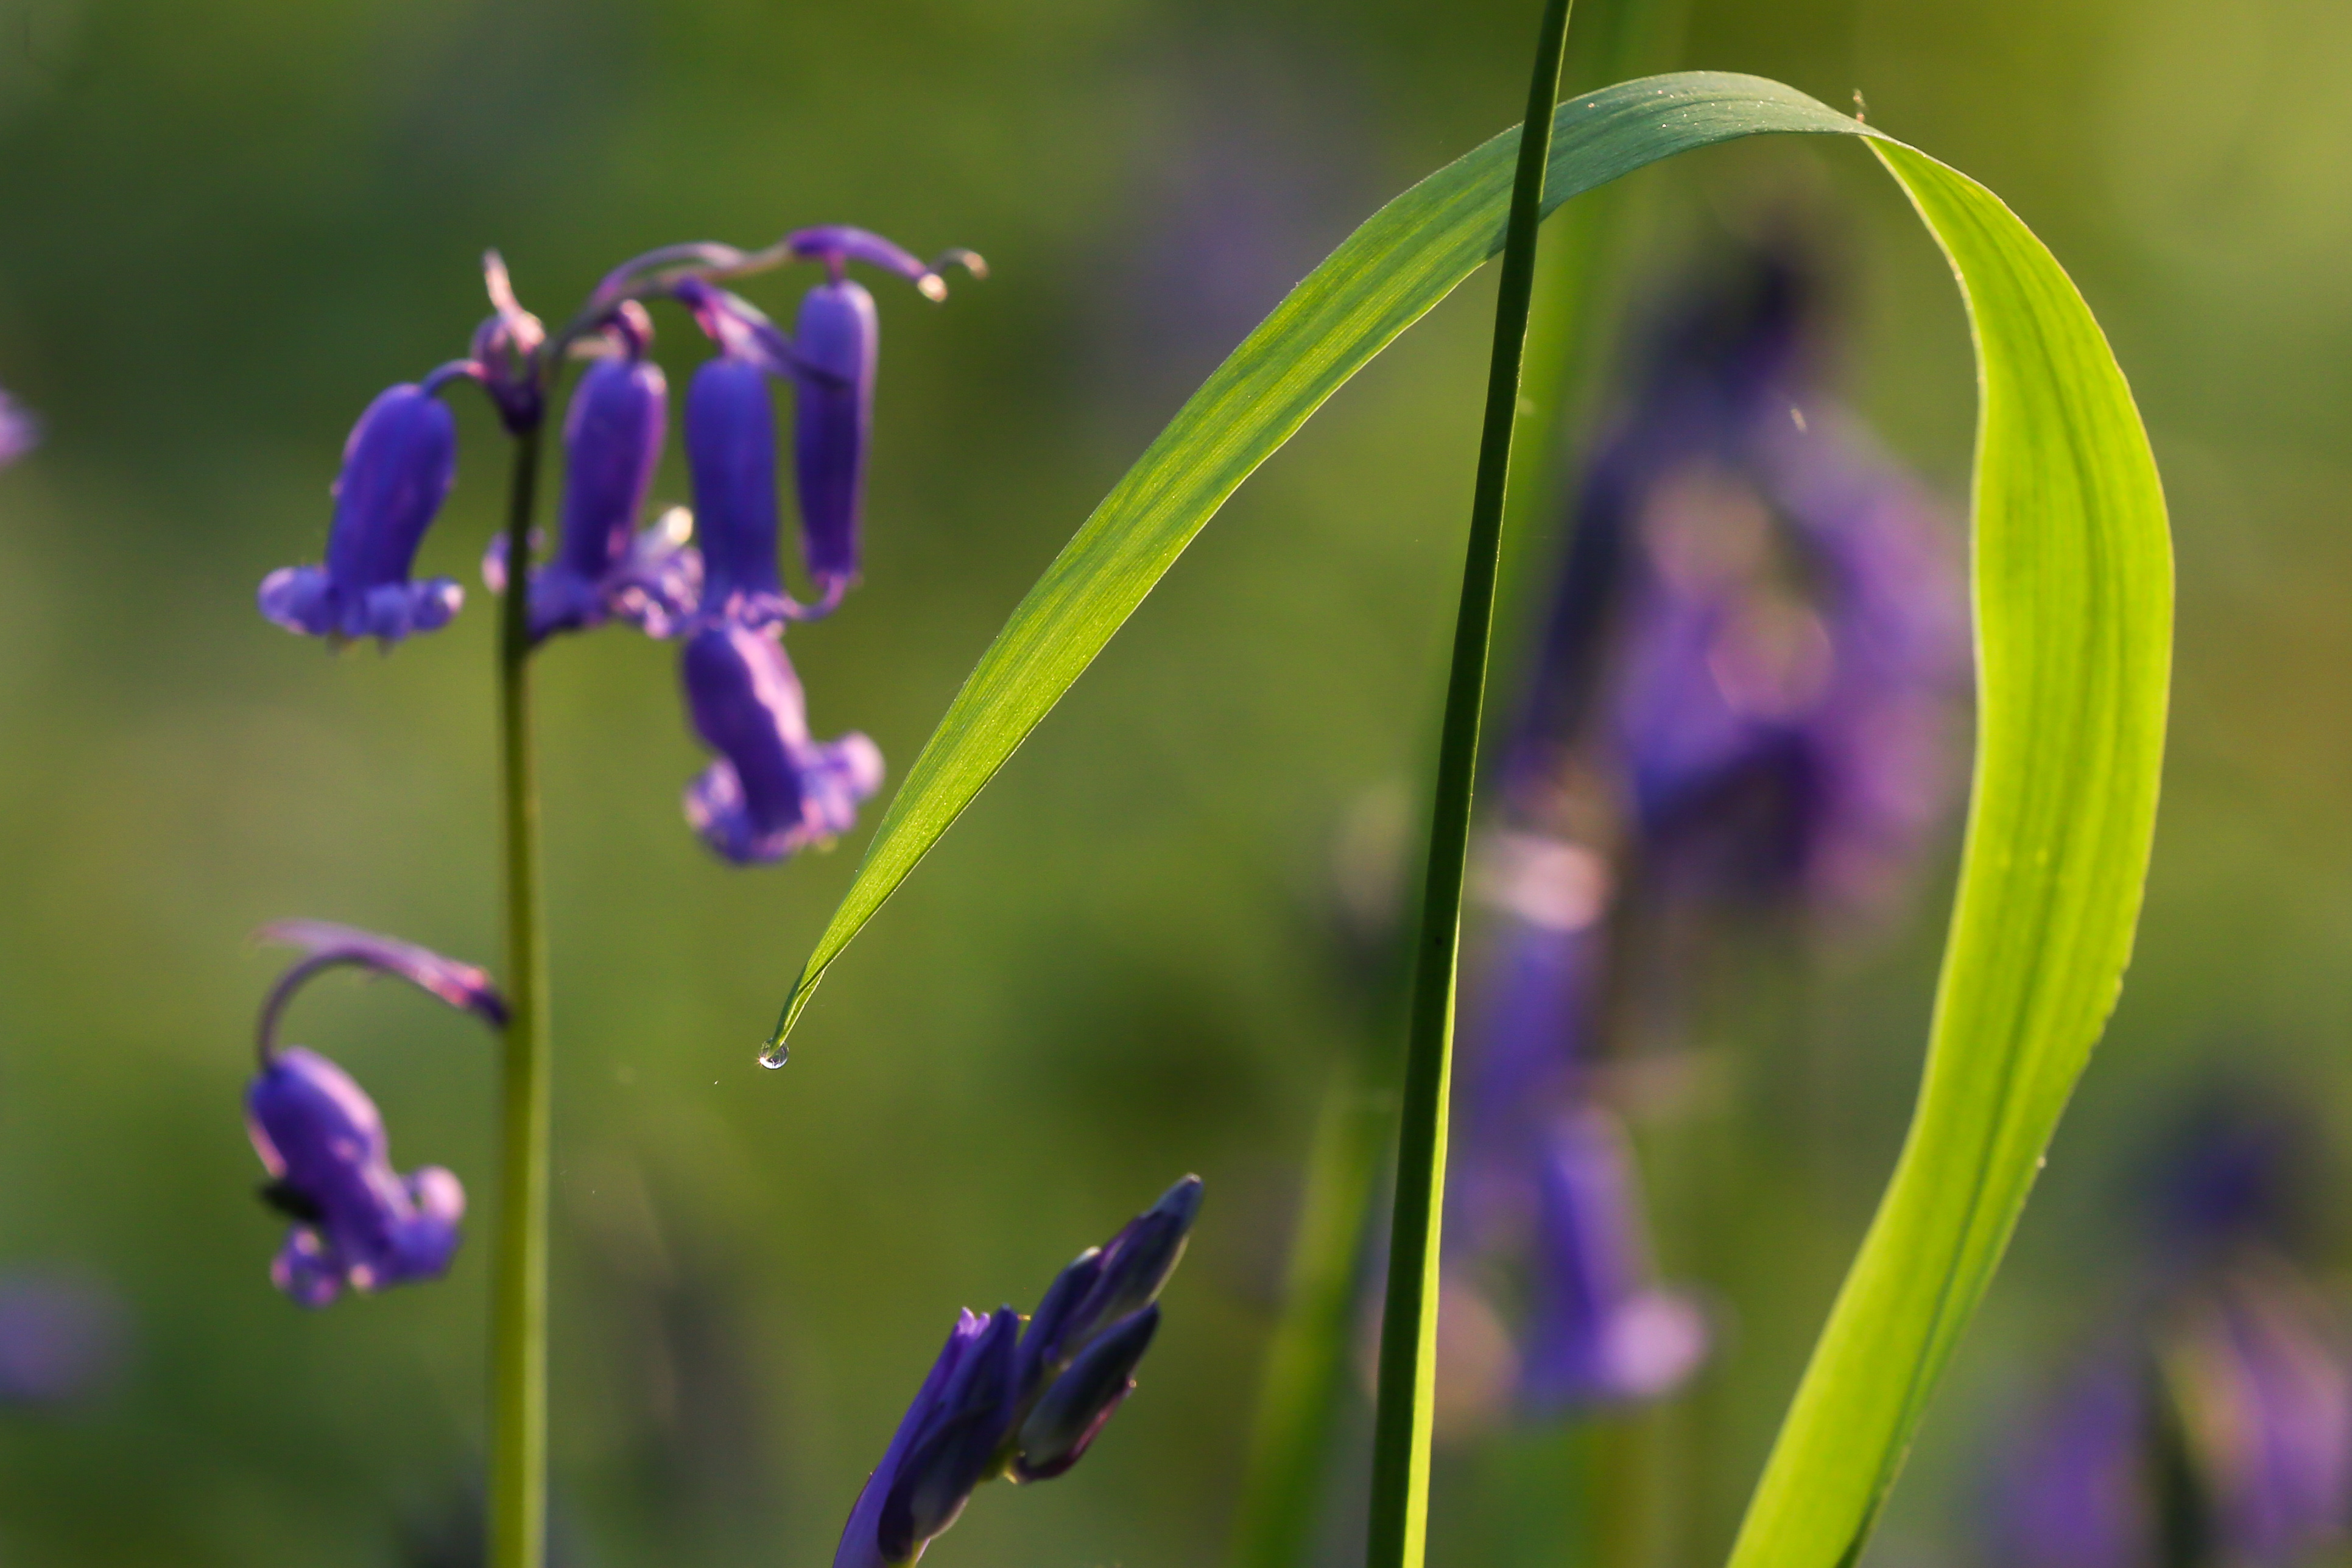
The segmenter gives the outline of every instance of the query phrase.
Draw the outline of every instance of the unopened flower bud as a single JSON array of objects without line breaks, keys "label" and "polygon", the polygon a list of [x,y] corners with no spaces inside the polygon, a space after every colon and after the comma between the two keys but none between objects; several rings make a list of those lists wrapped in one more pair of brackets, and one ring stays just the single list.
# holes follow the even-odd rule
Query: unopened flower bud
[{"label": "unopened flower bud", "polygon": [[1118,1321],[1086,1348],[1045,1390],[1021,1426],[1016,1439],[1014,1474],[1023,1480],[1050,1479],[1072,1468],[1134,1387],[1133,1374],[1156,1332],[1160,1314],[1156,1303]]}]

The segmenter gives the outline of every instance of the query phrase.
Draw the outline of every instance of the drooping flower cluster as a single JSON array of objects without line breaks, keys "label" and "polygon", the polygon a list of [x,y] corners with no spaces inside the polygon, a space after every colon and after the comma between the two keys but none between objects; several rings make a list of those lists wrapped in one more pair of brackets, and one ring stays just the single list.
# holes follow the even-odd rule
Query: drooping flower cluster
[{"label": "drooping flower cluster", "polygon": [[[818,744],[809,735],[803,693],[781,646],[783,625],[831,614],[856,581],[879,336],[874,298],[845,271],[853,260],[906,277],[934,301],[946,296],[939,268],[953,263],[982,276],[979,256],[959,249],[930,264],[864,230],[832,226],[799,231],[756,253],[714,245],[677,246],[634,259],[606,277],[574,320],[553,337],[519,304],[495,254],[486,263],[493,312],[476,334],[469,356],[383,392],[363,414],[347,444],[324,562],[271,572],[258,592],[263,615],[291,631],[340,643],[370,636],[384,646],[449,623],[464,601],[455,580],[414,578],[416,553],[455,481],[457,423],[438,394],[456,380],[481,385],[510,434],[530,434],[543,422],[552,381],[567,357],[587,358],[562,424],[565,471],[556,543],[545,560],[528,566],[528,626],[533,642],[618,621],[659,639],[683,639],[682,678],[695,731],[719,756],[687,792],[687,817],[714,852],[740,864],[776,860],[844,831],[882,778],[879,754],[862,735]],[[675,298],[719,351],[695,372],[685,395],[684,443],[694,506],[644,517],[668,434],[668,384],[651,355],[654,328],[645,299]],[[792,389],[801,553],[814,595],[804,602],[786,590],[780,560],[780,457],[773,384]],[[719,281],[788,261],[820,262],[827,277],[806,294],[791,336]],[[515,574],[502,538],[484,556],[484,580],[499,593]]]},{"label": "drooping flower cluster", "polygon": [[1519,720],[1503,755],[1501,822],[1484,838],[1474,893],[1485,914],[1485,977],[1466,999],[1462,1110],[1469,1130],[1449,1218],[1450,1290],[1474,1291],[1478,1271],[1518,1252],[1528,1301],[1517,1392],[1536,1410],[1654,1397],[1678,1385],[1705,1359],[1707,1325],[1695,1301],[1654,1283],[1632,1145],[1599,1086],[1648,947],[1679,918],[1720,909],[1839,915],[1878,910],[1905,879],[1952,792],[1943,741],[1966,656],[1964,605],[1933,507],[1816,381],[1808,274],[1786,255],[1768,252],[1677,301],[1644,346],[1632,398],[1590,459],[1575,507],[1571,546]]},{"label": "drooping flower cluster", "polygon": [[1134,1387],[1133,1374],[1158,1328],[1157,1297],[1180,1260],[1202,1197],[1201,1180],[1187,1176],[1099,1249],[1088,1249],[1058,1275],[1026,1322],[1008,1305],[985,1317],[964,1310],[854,1507],[835,1557],[835,1568],[892,1568],[917,1561],[930,1540],[951,1526],[980,1483],[1003,1477],[1024,1482],[1056,1478],[1076,1464]]},{"label": "drooping flower cluster", "polygon": [[288,922],[266,928],[262,937],[308,950],[279,979],[263,1005],[257,1031],[261,1067],[246,1095],[248,1135],[270,1178],[261,1191],[265,1201],[294,1221],[270,1273],[278,1289],[302,1306],[323,1307],[347,1289],[364,1293],[442,1274],[455,1255],[466,1199],[459,1179],[445,1168],[427,1166],[404,1176],[393,1168],[382,1118],[372,1100],[338,1064],[304,1048],[277,1044],[278,1019],[300,986],[326,968],[346,965],[405,979],[444,1002],[503,1028],[506,1004],[484,971],[404,942],[322,922]]},{"label": "drooping flower cluster", "polygon": [[2332,1559],[2352,1537],[2352,1343],[2342,1312],[2298,1265],[2294,1207],[2315,1174],[2304,1161],[2306,1131],[2294,1114],[2228,1091],[2168,1146],[2148,1208],[2158,1217],[2138,1301],[2059,1380],[2019,1428],[2002,1432],[1987,1541],[2000,1563],[2024,1568],[2147,1568],[2174,1563],[2279,1568]]}]

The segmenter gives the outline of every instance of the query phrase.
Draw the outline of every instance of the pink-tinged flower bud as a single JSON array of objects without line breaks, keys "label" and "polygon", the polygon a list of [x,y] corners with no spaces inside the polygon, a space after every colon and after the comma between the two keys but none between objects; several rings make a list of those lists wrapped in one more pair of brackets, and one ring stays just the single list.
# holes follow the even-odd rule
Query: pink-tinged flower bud
[{"label": "pink-tinged flower bud", "polygon": [[286,568],[271,573],[259,587],[258,602],[263,615],[293,632],[341,641],[373,636],[383,645],[446,625],[462,603],[462,589],[450,578],[412,582],[409,575],[418,547],[455,481],[456,421],[428,386],[404,382],[383,392],[362,414],[347,442],[324,565]]},{"label": "pink-tinged flower bud", "polygon": [[768,633],[724,621],[707,623],[687,641],[681,663],[688,710],[698,736],[720,756],[686,791],[687,820],[711,848],[736,864],[774,862],[846,831],[855,823],[856,806],[878,788],[884,772],[880,753],[864,735],[853,733],[825,744],[811,739],[803,690],[779,641]]}]

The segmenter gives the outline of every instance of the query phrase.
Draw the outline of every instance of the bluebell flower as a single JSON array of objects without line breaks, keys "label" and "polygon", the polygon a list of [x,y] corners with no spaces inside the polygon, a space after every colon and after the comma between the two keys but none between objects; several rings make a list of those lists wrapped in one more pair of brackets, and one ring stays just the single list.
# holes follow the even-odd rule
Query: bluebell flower
[{"label": "bluebell flower", "polygon": [[506,1004],[483,971],[404,942],[327,923],[296,922],[268,927],[263,936],[309,949],[276,983],[263,1006],[257,1032],[262,1067],[245,1096],[249,1136],[269,1178],[264,1198],[295,1221],[272,1268],[273,1283],[301,1306],[324,1307],[346,1288],[365,1293],[406,1281],[436,1278],[446,1270],[458,1243],[466,1198],[454,1174],[431,1166],[402,1176],[390,1163],[387,1134],[373,1102],[338,1064],[306,1049],[277,1045],[278,1019],[298,988],[329,967],[351,966],[406,979],[444,1001],[502,1028]]},{"label": "bluebell flower", "polygon": [[433,631],[447,623],[462,603],[463,589],[451,578],[410,580],[415,555],[454,482],[457,444],[455,420],[435,394],[441,382],[463,371],[446,368],[423,383],[400,383],[379,395],[362,414],[347,442],[324,565],[292,567],[273,571],[261,584],[257,600],[263,615],[292,632],[340,641],[373,636],[387,646],[415,632]]},{"label": "bluebell flower", "polygon": [[1632,1151],[1614,1116],[1589,1103],[1562,1115],[1551,1132],[1539,1176],[1539,1220],[1533,1260],[1535,1295],[1528,1342],[1522,1359],[1522,1397],[1541,1409],[1655,1398],[1681,1385],[1705,1358],[1709,1340],[1705,1314],[1688,1296],[1657,1287],[1643,1228]]},{"label": "bluebell flower", "polygon": [[[971,251],[956,250],[929,264],[867,231],[836,225],[799,231],[778,243],[781,252],[825,264],[830,277],[805,296],[791,339],[753,305],[697,277],[682,279],[672,289],[722,352],[697,374],[688,392],[687,439],[705,563],[704,612],[754,625],[830,614],[856,581],[860,563],[859,536],[878,350],[878,317],[870,292],[845,274],[847,262],[858,260],[907,277],[933,301],[946,298],[940,268],[954,262],[982,277],[985,264]],[[772,401],[756,371],[792,382],[795,391],[795,475],[804,562],[819,598],[803,605],[783,590],[778,560],[777,462]]]},{"label": "bluebell flower", "polygon": [[755,629],[802,617],[801,606],[783,591],[778,553],[780,510],[776,422],[768,366],[747,352],[726,352],[698,368],[688,385],[685,416],[685,440],[701,567],[700,616]]},{"label": "bluebell flower", "polygon": [[935,302],[947,295],[940,269],[952,261],[982,277],[986,267],[976,253],[960,250],[928,264],[878,235],[841,225],[799,231],[784,242],[796,256],[824,263],[830,277],[804,296],[796,320],[795,472],[805,566],[825,603],[834,603],[856,581],[861,562],[860,531],[878,351],[878,318],[871,293],[845,274],[845,264],[854,259],[908,278]]},{"label": "bluebell flower", "polygon": [[[534,642],[558,632],[585,630],[619,617],[656,636],[668,636],[680,625],[699,594],[699,560],[686,542],[691,525],[687,513],[674,509],[641,530],[636,527],[661,457],[667,429],[667,384],[659,366],[644,357],[650,341],[650,322],[641,307],[630,300],[620,307],[606,338],[612,351],[584,371],[570,402],[563,432],[567,460],[557,554],[530,572],[530,629]],[[506,591],[506,538],[495,538],[484,559],[484,577],[495,592]]]},{"label": "bluebell flower", "polygon": [[1000,1477],[1038,1481],[1062,1475],[1078,1460],[1133,1388],[1133,1372],[1158,1329],[1157,1296],[1179,1260],[1201,1199],[1200,1178],[1187,1176],[1100,1249],[1090,1249],[1061,1272],[1026,1324],[1008,1306],[985,1318],[964,1310],[853,1509],[835,1554],[835,1568],[892,1568],[918,1561],[929,1542],[954,1522],[978,1484]]},{"label": "bluebell flower", "polygon": [[811,739],[801,685],[775,635],[730,622],[709,622],[686,640],[681,664],[688,707],[697,734],[719,756],[686,790],[685,811],[689,823],[713,850],[737,864],[773,862],[838,835],[854,825],[857,805],[879,788],[884,769],[880,753],[864,735],[853,732],[828,743]]}]

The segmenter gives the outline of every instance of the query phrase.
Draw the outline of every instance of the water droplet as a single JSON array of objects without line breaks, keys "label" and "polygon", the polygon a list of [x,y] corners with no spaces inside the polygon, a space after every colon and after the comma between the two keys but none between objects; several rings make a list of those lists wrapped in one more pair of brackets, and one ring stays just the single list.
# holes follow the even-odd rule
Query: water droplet
[{"label": "water droplet", "polygon": [[784,1042],[777,1041],[769,1046],[759,1057],[760,1065],[772,1070],[783,1068],[788,1063],[789,1056],[788,1048]]}]

